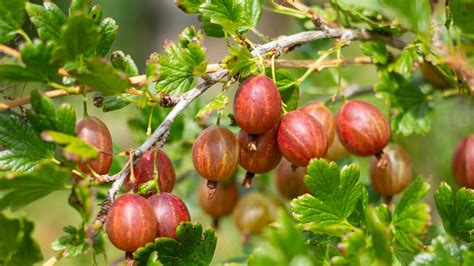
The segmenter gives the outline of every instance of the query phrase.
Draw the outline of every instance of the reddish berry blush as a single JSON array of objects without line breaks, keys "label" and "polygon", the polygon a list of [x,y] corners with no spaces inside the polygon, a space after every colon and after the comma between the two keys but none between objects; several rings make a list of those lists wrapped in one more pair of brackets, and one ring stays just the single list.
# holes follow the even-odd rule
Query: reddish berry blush
[{"label": "reddish berry blush", "polygon": [[265,75],[259,75],[247,78],[240,86],[235,95],[233,109],[236,122],[240,128],[251,134],[260,134],[268,131],[277,125],[280,118],[281,110],[281,96],[275,83]]},{"label": "reddish berry blush", "polygon": [[317,120],[310,115],[304,112],[296,110],[288,113],[284,116],[278,128],[277,139],[280,151],[288,161],[297,166],[306,166],[311,159],[324,157],[327,151],[328,147],[327,135],[322,126]]},{"label": "reddish berry blush", "polygon": [[154,240],[157,232],[157,223],[151,204],[144,198],[135,194],[125,194],[113,202],[113,203],[108,213],[106,223],[106,230],[109,238],[113,245],[122,251],[132,252],[141,247]]},{"label": "reddish berry blush", "polygon": [[339,140],[348,151],[356,155],[363,156],[367,156],[376,155],[382,152],[383,148],[387,145],[390,139],[390,127],[387,120],[381,112],[374,106],[366,102],[356,100],[352,100],[345,103],[340,109],[336,119],[336,127]]},{"label": "reddish berry blush", "polygon": [[157,236],[162,237],[176,238],[176,229],[178,225],[182,222],[190,221],[190,216],[189,211],[187,207],[183,201],[178,197],[172,194],[168,193],[160,193],[147,198],[153,209],[156,219],[158,227]]}]

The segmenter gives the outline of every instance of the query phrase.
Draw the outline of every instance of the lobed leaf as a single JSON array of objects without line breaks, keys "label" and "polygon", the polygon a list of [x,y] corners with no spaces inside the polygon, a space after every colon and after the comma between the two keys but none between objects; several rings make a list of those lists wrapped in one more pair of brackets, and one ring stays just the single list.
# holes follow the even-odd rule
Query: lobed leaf
[{"label": "lobed leaf", "polygon": [[[174,93],[180,93],[188,91],[194,83],[194,77],[198,77],[204,75],[206,71],[207,63],[205,60],[205,52],[199,43],[202,39],[202,34],[197,33],[191,25],[179,35],[180,43],[173,43],[163,51],[163,55],[158,55],[160,78],[156,85],[157,91],[165,93],[173,92]],[[192,42],[182,42],[183,39],[192,39]]]},{"label": "lobed leaf", "polygon": [[213,230],[209,228],[203,232],[201,224],[193,224],[190,222],[183,222],[176,228],[176,240],[171,238],[161,237],[156,239],[155,242],[147,244],[146,246],[139,249],[134,253],[134,258],[138,265],[156,265],[161,262],[164,265],[210,265],[217,243],[217,239]]},{"label": "lobed leaf", "polygon": [[429,186],[426,180],[420,176],[415,179],[405,191],[399,203],[396,207],[393,213],[392,223],[391,224],[393,228],[394,237],[396,241],[401,247],[413,252],[416,252],[422,244],[420,238],[426,231],[430,223],[430,208],[428,204],[420,202],[422,200],[429,190]]},{"label": "lobed leaf", "polygon": [[436,191],[435,196],[435,200],[438,212],[442,219],[443,225],[447,233],[452,236],[459,237],[467,242],[471,242],[472,234],[474,231],[474,191],[466,188],[460,188],[455,194],[449,185],[443,182]]},{"label": "lobed leaf", "polygon": [[212,112],[216,111],[217,112],[221,112],[229,102],[229,98],[223,93],[218,94],[213,100],[206,105],[196,114],[195,119],[202,120],[210,116]]},{"label": "lobed leaf", "polygon": [[345,167],[340,171],[334,162],[329,163],[323,159],[312,160],[307,167],[307,174],[305,177],[305,183],[311,193],[303,195],[291,202],[294,217],[299,221],[304,224],[307,229],[318,232],[322,232],[339,236],[352,230],[353,226],[348,221],[348,219],[354,211],[358,202],[362,199],[363,193],[363,186],[359,179],[359,168],[354,164]]},{"label": "lobed leaf", "polygon": [[2,125],[0,128],[0,144],[6,147],[7,149],[0,152],[0,170],[8,171],[9,170],[17,172],[31,172],[40,162],[53,159],[54,153],[54,146],[45,142],[40,139],[38,134],[28,122],[23,120],[19,115],[9,111],[0,112],[0,124]]},{"label": "lobed leaf", "polygon": [[38,242],[32,238],[34,227],[34,223],[24,218],[15,218],[9,217],[2,212],[0,216],[1,239],[0,244],[0,264],[5,266],[26,265],[33,265],[43,260],[43,256]]}]

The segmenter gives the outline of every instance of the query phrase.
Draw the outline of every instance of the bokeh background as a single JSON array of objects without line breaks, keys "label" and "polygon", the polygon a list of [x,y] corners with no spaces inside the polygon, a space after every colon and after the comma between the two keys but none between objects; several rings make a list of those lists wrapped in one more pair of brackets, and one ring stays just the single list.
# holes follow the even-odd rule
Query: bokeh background
[{"label": "bokeh background", "polygon": [[[109,16],[116,20],[120,28],[113,50],[122,50],[133,57],[142,73],[145,69],[145,62],[151,53],[161,51],[161,43],[167,39],[175,40],[177,35],[188,25],[198,26],[196,16],[186,14],[174,6],[172,0],[147,0],[137,1],[115,0],[113,1],[93,1],[103,6],[104,17]],[[445,181],[455,186],[450,171],[451,157],[456,144],[463,136],[474,132],[474,101],[466,97],[451,97],[445,100],[436,92],[434,102],[434,109],[431,133],[424,136],[394,136],[394,140],[406,148],[412,156],[416,175],[423,175],[432,181],[432,192],[440,181]],[[201,179],[193,170],[189,150],[200,129],[192,118],[196,110],[207,102],[220,91],[218,85],[208,91],[179,118],[175,141],[163,148],[175,162],[180,180],[173,192],[183,198],[190,210],[193,221],[202,223],[205,227],[210,226],[212,220],[200,210],[197,201],[197,187]],[[78,226],[81,220],[78,213],[67,204],[68,191],[54,193],[24,208],[22,212],[37,224],[33,235],[40,243],[45,260],[55,254],[50,247],[53,241],[64,234],[62,228],[68,225]],[[110,129],[118,152],[138,146],[145,138],[143,127],[150,110],[141,110],[131,105],[119,111],[104,113],[90,104],[89,113],[103,119]],[[241,237],[233,223],[232,216],[221,221],[221,226],[218,232],[218,244],[213,263],[218,264],[244,256],[251,248],[259,244],[259,237],[253,237],[247,247],[239,245]],[[300,86],[300,105],[316,100],[327,99],[336,89],[337,72],[333,70],[325,70],[320,73],[315,73]],[[304,25],[300,25],[290,18],[265,11],[258,30],[268,36],[275,37],[303,30]],[[345,87],[352,89],[371,89],[378,79],[374,66],[360,66],[346,67],[342,70]],[[204,43],[207,48],[207,58],[210,63],[219,62],[226,54],[225,40],[206,38]],[[318,48],[328,47],[328,42],[323,41],[318,43],[300,47],[298,51],[288,56],[298,58],[305,56],[316,58]],[[277,196],[272,182],[273,172],[256,178],[253,190],[257,190],[263,186],[271,187],[273,201],[288,203]],[[101,256],[97,258],[98,265],[108,265],[123,257],[122,253],[106,242],[106,257]],[[93,262],[91,256],[61,260],[57,265],[89,265]],[[55,100],[56,103],[67,102],[73,104],[78,114],[82,116],[82,101],[78,95]],[[367,183],[367,169],[369,158],[352,158],[348,161],[354,161],[360,165],[363,179]],[[354,42],[350,47],[344,49],[343,55],[347,57],[361,55],[358,43]],[[387,110],[382,101],[371,93],[358,97],[374,103],[383,110]],[[443,229],[439,228],[439,219],[435,214],[433,234]],[[159,118],[164,114],[162,110],[156,110],[154,125],[159,124]],[[27,93],[27,90],[9,92],[11,96],[18,97]],[[66,11],[69,0],[56,1]],[[244,172],[240,169],[236,174],[237,182],[241,182]],[[114,171],[119,169],[123,158],[117,158]],[[301,75],[303,71],[291,70],[295,77]],[[422,81],[422,73],[415,73],[415,79]],[[216,118],[214,114],[206,123],[213,124]],[[252,34],[251,38],[257,43],[262,42]],[[432,193],[426,199],[433,205]],[[235,91],[235,86],[227,92],[231,96]],[[224,118],[230,111],[231,103],[224,113]],[[223,125],[229,125],[228,119],[223,119]],[[337,103],[332,108],[335,112],[338,107]],[[238,128],[231,128],[236,133]],[[241,195],[248,192],[241,190]]]}]

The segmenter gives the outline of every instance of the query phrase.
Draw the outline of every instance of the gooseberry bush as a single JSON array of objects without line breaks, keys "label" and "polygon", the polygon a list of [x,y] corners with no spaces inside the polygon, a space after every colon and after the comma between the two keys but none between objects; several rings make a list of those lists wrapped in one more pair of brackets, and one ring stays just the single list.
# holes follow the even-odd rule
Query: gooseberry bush
[{"label": "gooseberry bush", "polygon": [[[473,14],[474,2],[467,0],[438,1],[418,0],[313,1],[235,0],[175,0],[175,6],[196,19],[196,26],[188,26],[172,40],[165,41],[160,52],[152,53],[146,62],[137,62],[125,51],[110,51],[120,29],[113,18],[104,17],[102,7],[89,0],[71,0],[66,11],[52,1],[0,0],[0,148],[0,265],[67,264],[69,258],[93,255],[89,264],[111,264],[99,259],[109,244],[122,252],[119,263],[131,265],[204,265],[224,263],[237,265],[474,265],[474,121]],[[457,146],[440,148],[452,151],[452,160],[442,161],[453,170],[446,176],[425,176],[401,140],[409,136],[448,135],[450,128],[432,132],[432,117],[438,105],[460,98],[471,108],[467,119],[461,122],[469,129],[468,135],[456,139]],[[66,206],[74,208],[82,218],[78,224],[64,224],[64,234],[50,244],[56,256],[45,258],[34,235],[34,222],[20,210],[54,192],[66,190],[70,194]],[[109,124],[87,112],[115,112],[124,108],[139,110],[140,116],[128,122],[142,144],[130,149],[120,149]],[[218,220],[233,216],[233,227],[242,233],[242,243],[226,241],[229,250],[244,247],[241,256],[217,261],[215,255],[217,243],[226,232]],[[294,33],[283,36],[269,36],[258,29],[264,12],[275,13],[284,21],[295,21]],[[350,83],[348,68],[355,68],[370,65],[379,77],[368,87]],[[205,38],[218,38],[228,54],[215,64],[207,62],[210,52],[203,45]],[[206,228],[192,217],[198,212],[207,213],[214,228]],[[64,99],[84,102],[80,111]],[[328,81],[318,84],[316,77],[325,73]],[[212,98],[199,97],[208,90],[214,92]],[[455,113],[446,113],[452,119],[462,119]],[[416,155],[422,157],[425,150],[422,146]],[[325,87],[315,93],[310,87]],[[139,1],[130,1],[129,5],[140,5]]]}]

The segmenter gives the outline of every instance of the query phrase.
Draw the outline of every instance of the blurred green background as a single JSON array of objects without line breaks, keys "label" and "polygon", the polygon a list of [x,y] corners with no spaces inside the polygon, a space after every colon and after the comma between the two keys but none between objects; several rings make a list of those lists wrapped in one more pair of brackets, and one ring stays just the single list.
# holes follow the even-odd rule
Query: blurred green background
[{"label": "blurred green background", "polygon": [[[109,16],[116,20],[120,28],[113,50],[122,50],[132,56],[142,73],[150,53],[161,50],[161,43],[166,39],[174,40],[185,26],[193,24],[198,26],[196,16],[186,14],[174,6],[173,1],[142,0],[138,1],[114,0],[116,1],[95,1],[103,6],[104,17]],[[406,148],[412,156],[416,175],[423,175],[432,181],[432,191],[441,180],[455,186],[450,171],[451,157],[456,144],[463,136],[474,132],[474,101],[466,97],[451,97],[444,100],[439,93],[435,93],[432,132],[424,136],[394,136],[394,140]],[[216,85],[208,91],[179,118],[176,134],[182,134],[182,140],[167,145],[164,149],[175,162],[178,176],[184,175],[175,188],[174,193],[182,197],[189,207],[193,221],[202,223],[206,227],[211,225],[211,219],[200,210],[196,200],[196,193],[200,178],[193,170],[189,150],[200,129],[192,119],[196,110],[220,91]],[[40,243],[45,260],[54,255],[50,245],[54,240],[63,235],[62,228],[67,225],[77,226],[80,222],[80,215],[67,204],[68,191],[54,193],[24,208],[23,212],[37,224],[33,235]],[[134,120],[133,124],[143,124],[148,114],[131,105],[119,111],[104,113],[90,104],[89,113],[103,119],[110,129],[115,144],[120,151],[138,146],[145,137],[143,130],[133,130],[129,125],[129,121]],[[218,264],[243,255],[250,248],[239,245],[241,237],[231,217],[223,220],[218,234],[218,244],[213,263]],[[324,100],[336,90],[337,70],[326,70],[314,74],[302,84],[300,91],[300,105],[323,98]],[[261,23],[258,27],[259,31],[271,37],[302,31],[302,26],[286,17],[265,12]],[[374,66],[354,66],[342,69],[346,89],[371,88],[378,80]],[[226,55],[225,41],[206,37],[207,57],[209,63],[216,63]],[[316,47],[327,47],[328,43],[324,41],[316,44],[302,46],[299,51],[288,56],[299,58],[306,56],[316,59],[317,53]],[[98,258],[99,265],[110,264],[122,258],[123,254],[107,242],[107,256]],[[57,265],[90,265],[92,261],[91,256],[61,260]],[[78,95],[55,100],[58,104],[65,101],[73,104],[78,114],[82,115],[82,100]],[[273,172],[255,180],[254,190],[265,184],[271,186],[274,191],[272,180]],[[358,43],[354,42],[350,47],[344,49],[343,55],[347,57],[361,55]],[[361,166],[363,179],[367,182],[367,172],[368,158],[352,158]],[[376,98],[370,93],[359,98],[375,103],[383,110],[387,110],[381,99]],[[241,169],[236,174],[237,182],[241,183],[244,173]],[[69,1],[54,1],[66,10]],[[442,230],[439,226],[439,219],[435,214],[433,222],[438,230]],[[258,245],[259,237],[251,238],[250,246]],[[224,118],[230,113],[231,103],[224,112]],[[207,122],[212,125],[216,118],[214,114]],[[422,80],[421,73],[415,73],[415,79]],[[235,91],[235,85],[227,92],[231,96]],[[292,71],[297,78],[303,71]],[[229,119],[223,119],[223,125],[229,125]],[[19,97],[21,92],[17,91],[12,96]],[[430,194],[427,199],[432,204],[433,198]],[[254,36],[250,36],[256,42],[262,42]],[[337,102],[332,109],[337,110]],[[231,128],[236,133],[238,128]],[[155,111],[163,115],[163,111]],[[159,119],[159,114],[153,117]],[[115,170],[121,166],[117,164]],[[124,158],[119,158],[118,163]]]}]

